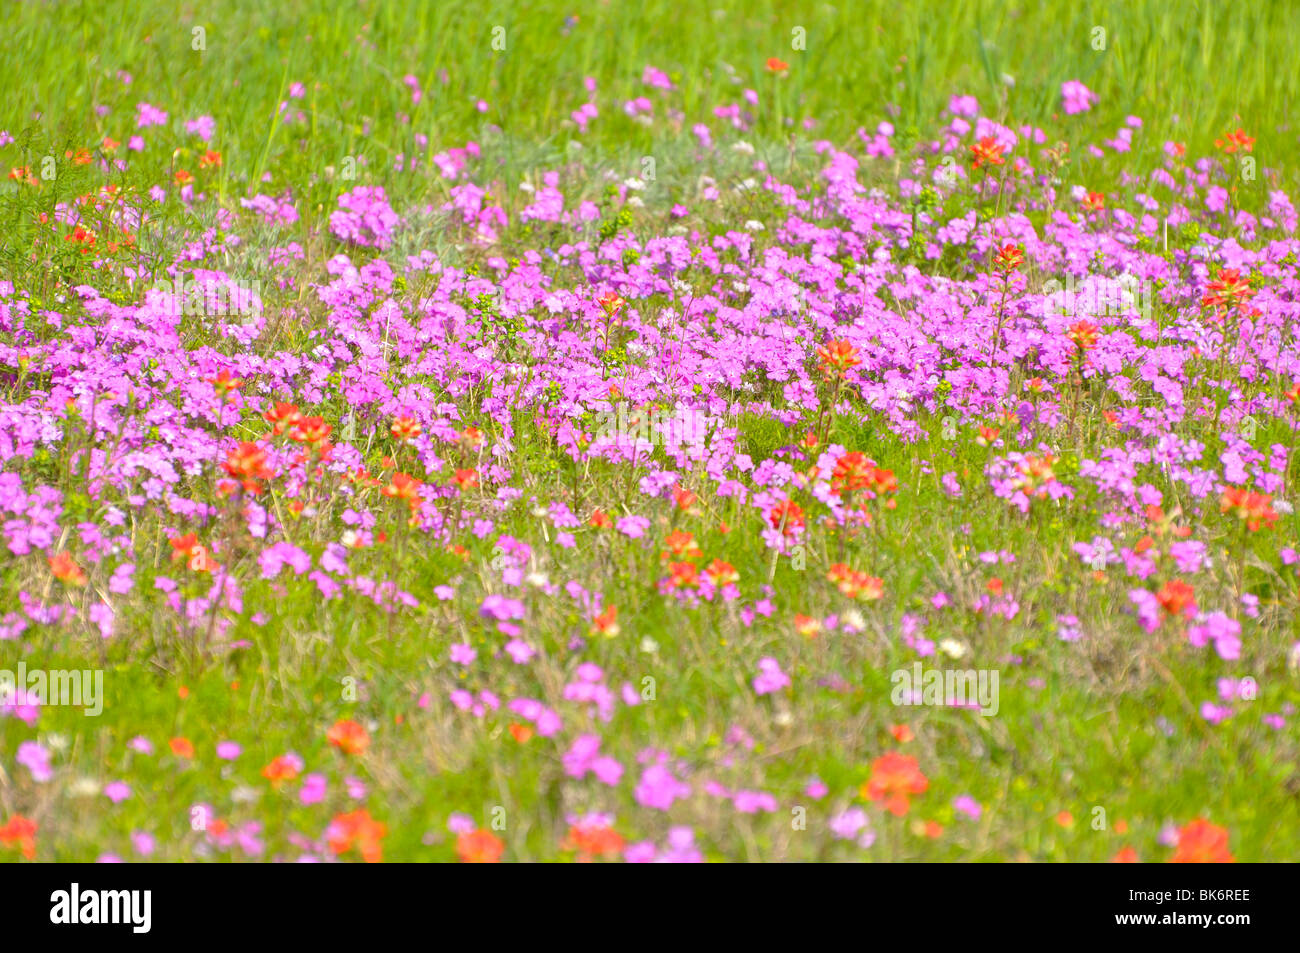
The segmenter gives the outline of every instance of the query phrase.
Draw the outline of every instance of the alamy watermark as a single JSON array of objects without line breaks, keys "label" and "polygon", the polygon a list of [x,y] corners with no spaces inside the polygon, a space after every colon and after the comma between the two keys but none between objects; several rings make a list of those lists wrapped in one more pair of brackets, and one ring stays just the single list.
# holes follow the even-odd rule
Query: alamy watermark
[{"label": "alamy watermark", "polygon": [[1151,319],[1154,300],[1154,283],[1126,273],[1116,277],[1089,275],[1080,279],[1072,274],[1067,274],[1064,283],[1054,278],[1044,283],[1041,292],[1045,299],[1045,308],[1050,313],[1063,315],[1070,318],[1084,318],[1110,316],[1115,317],[1137,314],[1147,321]]},{"label": "alamy watermark", "polygon": [[28,670],[24,662],[18,662],[17,673],[8,669],[0,669],[0,708],[27,705],[46,705],[83,707],[85,716],[99,716],[103,709],[103,670],[52,670],[36,669]]},{"label": "alamy watermark", "polygon": [[690,407],[633,409],[626,401],[618,403],[614,409],[596,412],[596,439],[620,442],[644,442],[654,446],[678,447],[686,446],[699,451],[704,448],[708,427],[708,415],[699,410]]},{"label": "alamy watermark", "polygon": [[995,670],[958,670],[924,669],[921,662],[915,662],[910,669],[898,669],[891,674],[891,681],[894,685],[890,700],[897,706],[910,706],[915,705],[977,708],[982,716],[994,717],[999,709],[999,672]]},{"label": "alamy watermark", "polygon": [[195,279],[192,275],[177,274],[172,281],[161,280],[151,285],[151,289],[165,295],[169,313],[175,316],[214,317],[241,316],[246,324],[260,318],[263,312],[261,281],[241,282],[227,278]]}]

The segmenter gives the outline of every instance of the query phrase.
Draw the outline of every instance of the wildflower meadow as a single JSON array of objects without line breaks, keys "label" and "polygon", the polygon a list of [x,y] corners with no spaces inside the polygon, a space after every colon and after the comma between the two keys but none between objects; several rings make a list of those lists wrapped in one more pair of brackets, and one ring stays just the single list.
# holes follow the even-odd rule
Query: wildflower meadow
[{"label": "wildflower meadow", "polygon": [[0,15],[10,79],[0,121],[0,862],[1289,861],[1300,855],[1300,440],[1300,298],[1294,52],[1300,9],[1284,3],[664,3],[7,3]]}]

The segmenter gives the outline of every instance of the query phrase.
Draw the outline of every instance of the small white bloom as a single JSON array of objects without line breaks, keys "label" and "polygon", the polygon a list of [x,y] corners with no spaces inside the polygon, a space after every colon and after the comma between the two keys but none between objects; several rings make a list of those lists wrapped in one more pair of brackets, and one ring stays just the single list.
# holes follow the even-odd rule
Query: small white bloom
[{"label": "small white bloom", "polygon": [[958,641],[951,639],[944,639],[938,645],[938,649],[945,654],[954,659],[962,658],[966,653],[966,647]]}]

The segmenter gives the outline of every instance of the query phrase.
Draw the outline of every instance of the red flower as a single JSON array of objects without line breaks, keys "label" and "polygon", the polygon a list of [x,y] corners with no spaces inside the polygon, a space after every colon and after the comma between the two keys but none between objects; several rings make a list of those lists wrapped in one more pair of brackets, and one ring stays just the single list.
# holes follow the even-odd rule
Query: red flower
[{"label": "red flower", "polygon": [[1000,248],[994,259],[994,265],[1000,272],[1009,273],[1019,268],[1025,262],[1023,247],[1009,244]]},{"label": "red flower", "polygon": [[1213,824],[1204,819],[1196,819],[1182,828],[1179,832],[1176,852],[1169,862],[1176,863],[1232,863],[1236,861],[1228,850],[1229,833],[1226,829]]},{"label": "red flower", "polygon": [[768,521],[773,528],[779,530],[786,536],[792,536],[804,527],[805,523],[804,513],[801,507],[792,500],[787,498],[775,504],[768,512]]},{"label": "red flower", "polygon": [[626,303],[624,299],[616,293],[611,291],[597,297],[596,301],[604,311],[607,317],[612,317],[618,314],[622,310]]},{"label": "red flower", "polygon": [[487,830],[479,829],[474,831],[460,834],[457,839],[456,850],[461,863],[497,863],[504,851],[504,844],[502,840]]},{"label": "red flower", "polygon": [[909,795],[923,793],[928,787],[928,779],[920,770],[916,758],[896,752],[891,752],[872,762],[870,779],[862,786],[862,795],[872,801],[884,801],[886,810],[898,817],[905,815],[910,807]]},{"label": "red flower", "polygon": [[48,562],[53,575],[63,583],[76,586],[84,586],[88,580],[87,575],[68,552],[62,551],[52,557],[48,557]]},{"label": "red flower", "polygon": [[1240,150],[1248,152],[1252,151],[1255,138],[1248,135],[1239,127],[1235,132],[1230,132],[1222,139],[1215,139],[1215,146],[1230,154]]},{"label": "red flower", "polygon": [[1272,495],[1248,491],[1243,488],[1229,487],[1222,495],[1220,503],[1222,513],[1231,512],[1239,518],[1245,521],[1248,531],[1255,532],[1263,526],[1271,527],[1280,516],[1271,505]]},{"label": "red flower", "polygon": [[14,814],[9,819],[0,829],[0,846],[11,847],[17,847],[26,859],[33,859],[35,855],[35,836],[38,830],[38,824],[20,814]]},{"label": "red flower", "polygon": [[327,739],[329,743],[347,754],[354,755],[362,754],[369,745],[370,739],[366,729],[357,722],[349,719],[340,719],[328,730]]},{"label": "red flower", "polygon": [[984,165],[1003,165],[1005,161],[1003,154],[1004,148],[995,137],[989,136],[980,139],[969,148],[973,157],[972,168],[977,169]]},{"label": "red flower", "polygon": [[224,399],[229,392],[236,390],[245,382],[242,379],[236,378],[231,375],[228,369],[222,368],[215,378],[209,378],[207,382],[213,385],[218,397]]},{"label": "red flower", "polygon": [[765,66],[767,70],[772,73],[781,73],[787,71],[789,67],[787,63],[775,57],[771,57],[766,60]]},{"label": "red flower", "polygon": [[611,638],[617,635],[620,630],[617,623],[618,611],[616,606],[610,605],[592,619],[592,628],[597,632]]},{"label": "red flower", "polygon": [[402,416],[395,419],[389,430],[395,438],[405,443],[411,441],[422,433],[422,427],[414,418],[407,416]]},{"label": "red flower", "polygon": [[1094,348],[1098,342],[1099,334],[1099,329],[1089,321],[1079,321],[1068,328],[1067,337],[1076,345],[1080,352],[1085,352]]},{"label": "red flower", "polygon": [[715,558],[704,570],[704,574],[715,588],[720,588],[724,586],[737,583],[741,577],[733,565],[720,559]]},{"label": "red flower", "polygon": [[297,420],[289,435],[291,440],[315,446],[327,440],[332,431],[332,426],[326,423],[321,416],[303,417]]},{"label": "red flower", "polygon": [[366,863],[375,863],[382,861],[382,841],[388,832],[387,825],[372,818],[368,810],[359,810],[348,813],[337,815],[331,822],[326,831],[326,839],[330,848],[336,855],[345,853],[355,846]]},{"label": "red flower", "polygon": [[834,371],[841,375],[853,367],[858,366],[861,362],[858,349],[844,339],[834,339],[827,345],[818,348],[816,353],[819,358],[821,368],[828,373]]},{"label": "red flower", "polygon": [[243,488],[250,493],[257,494],[261,489],[259,481],[270,479],[274,474],[269,468],[267,451],[254,442],[241,442],[229,452],[222,466],[227,473],[238,480]]},{"label": "red flower", "polygon": [[597,856],[617,855],[624,849],[624,838],[608,825],[592,823],[579,823],[571,826],[567,835],[561,846],[565,850],[577,851],[579,861],[588,861]]},{"label": "red flower", "polygon": [[276,402],[272,410],[265,412],[263,416],[265,420],[273,425],[273,435],[281,435],[296,425],[303,418],[296,404]]},{"label": "red flower", "polygon": [[1171,616],[1178,616],[1195,613],[1196,608],[1195,596],[1193,587],[1186,583],[1179,580],[1171,580],[1165,584],[1156,595],[1157,601],[1165,612]]},{"label": "red flower", "polygon": [[1207,287],[1207,292],[1202,299],[1202,306],[1220,309],[1234,307],[1244,302],[1254,295],[1254,290],[1250,288],[1248,280],[1240,276],[1238,269],[1221,268],[1219,272],[1218,279],[1209,283]]}]

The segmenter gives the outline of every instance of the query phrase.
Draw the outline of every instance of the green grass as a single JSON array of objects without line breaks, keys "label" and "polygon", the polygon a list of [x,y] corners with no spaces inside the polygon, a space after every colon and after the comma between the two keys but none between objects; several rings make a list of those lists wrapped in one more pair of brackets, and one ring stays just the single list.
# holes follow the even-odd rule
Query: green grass
[{"label": "green grass", "polygon": [[[989,454],[970,440],[943,441],[939,413],[927,422],[931,439],[905,446],[862,409],[836,419],[833,438],[894,469],[906,491],[882,528],[841,544],[817,538],[803,572],[763,547],[753,513],[716,498],[689,524],[706,555],[729,558],[749,587],[771,579],[773,614],[745,628],[729,605],[686,612],[655,592],[661,537],[685,518],[661,504],[642,544],[583,530],[583,546],[558,551],[526,506],[516,509],[462,559],[409,534],[394,503],[387,547],[351,554],[353,572],[398,580],[421,607],[393,616],[356,597],[326,604],[306,577],[250,584],[229,636],[250,643],[217,659],[201,657],[152,588],[157,575],[176,576],[157,513],[129,528],[157,548],[137,568],[138,601],[123,612],[119,637],[92,648],[63,639],[35,643],[28,667],[104,665],[109,696],[98,720],[52,706],[41,715],[40,737],[57,755],[59,782],[33,786],[12,753],[32,732],[12,718],[0,720],[0,821],[18,809],[42,822],[42,861],[131,855],[130,832],[153,831],[161,860],[213,855],[192,825],[191,806],[211,803],[221,818],[263,821],[268,855],[293,855],[290,832],[319,833],[333,814],[350,809],[343,778],[364,778],[371,810],[389,824],[389,858],[452,860],[451,810],[485,820],[504,807],[509,858],[555,859],[569,813],[605,809],[600,788],[567,783],[555,743],[514,743],[498,717],[481,720],[450,710],[445,697],[456,681],[506,697],[557,695],[577,664],[561,650],[588,625],[564,598],[541,602],[528,626],[543,653],[531,669],[502,666],[467,677],[445,663],[448,645],[465,640],[485,655],[501,640],[477,615],[499,532],[545,550],[551,582],[575,579],[619,606],[624,633],[590,649],[615,686],[654,678],[656,699],[601,723],[566,714],[566,742],[581,726],[598,732],[635,784],[637,753],[654,744],[728,786],[780,792],[781,813],[745,817],[699,797],[675,812],[712,859],[841,859],[863,855],[847,844],[791,828],[790,805],[822,813],[845,807],[903,721],[932,784],[914,813],[946,827],[942,839],[916,837],[906,823],[876,820],[881,859],[1106,861],[1125,843],[1156,860],[1161,825],[1203,815],[1231,824],[1233,852],[1243,859],[1283,859],[1299,830],[1296,734],[1270,731],[1255,717],[1296,699],[1285,649],[1297,636],[1295,577],[1272,573],[1273,541],[1250,540],[1250,586],[1266,612],[1239,668],[1260,680],[1261,694],[1227,732],[1207,726],[1195,709],[1225,672],[1167,635],[1143,640],[1119,613],[1131,584],[1082,573],[1068,544],[1094,537],[1103,498],[1023,519],[992,498],[952,504],[937,481],[951,469],[972,494]],[[431,169],[395,174],[390,166],[424,134],[434,151],[481,142],[494,195],[514,211],[520,180],[581,160],[578,192],[596,201],[606,195],[605,168],[625,179],[655,157],[654,207],[697,195],[699,174],[689,127],[753,87],[761,96],[753,130],[742,134],[782,180],[806,184],[823,164],[810,145],[822,137],[843,146],[888,119],[904,145],[934,135],[951,95],[973,94],[1009,122],[1067,131],[1075,157],[1064,182],[1131,194],[1173,138],[1198,157],[1238,125],[1255,135],[1262,185],[1295,183],[1291,114],[1300,78],[1291,64],[1300,8],[1284,3],[783,3],[724,0],[695,5],[672,3],[173,4],[7,3],[0,19],[14,62],[0,124],[19,140],[1,155],[9,166],[131,135],[136,102],[167,109],[171,126],[211,113],[225,164],[204,182],[218,205],[292,186],[303,218],[291,235],[306,247],[295,288],[273,291],[264,252],[287,235],[253,228],[223,266],[265,282],[276,326],[260,350],[306,351],[325,319],[306,291],[337,247],[320,234],[341,190],[382,183],[398,208],[446,201],[448,185]],[[999,718],[884,706],[889,672],[914,661],[897,632],[938,588],[971,601],[996,574],[1022,605],[1013,622],[957,613],[929,638],[954,638],[1004,677]],[[44,307],[80,280],[132,297],[123,280],[92,273],[66,248],[53,269],[31,261],[32,216],[99,184],[97,173],[75,170],[35,196],[7,186],[0,211],[5,272]],[[534,427],[529,406],[515,415],[523,492],[620,515],[636,488],[626,467],[574,464]],[[824,581],[826,565],[843,560],[887,578],[859,639],[793,637],[792,615],[823,616],[849,608]],[[647,63],[669,72],[679,89],[666,101],[686,116],[680,132],[635,124],[613,102],[640,95]],[[216,210],[180,211],[172,201],[142,235],[138,261],[147,271],[168,260]],[[330,780],[326,802],[311,807],[261,778],[262,767],[291,749]],[[785,670],[806,686],[835,672],[847,688],[814,687],[793,698],[757,698],[749,687],[758,659],[780,649]],[[195,162],[195,142],[164,155],[152,139],[120,184],[140,192]],[[404,236],[389,258],[431,247],[452,264],[483,265],[436,219]],[[1223,590],[1238,586],[1234,528],[1211,507],[1201,518]],[[730,418],[756,462],[800,435],[757,413]],[[774,213],[769,196],[728,198],[699,221],[717,233]],[[69,447],[19,463],[26,482],[76,487]],[[350,759],[327,745],[324,732],[342,716],[365,722],[375,740],[365,756]],[[1113,136],[1130,114],[1145,121],[1132,153],[1092,159],[1079,146]],[[1080,79],[1101,97],[1085,116],[1058,117],[1060,83]],[[0,593],[51,591],[28,560],[8,559]],[[1074,465],[1106,440],[1100,397],[1081,428]],[[567,118],[586,99],[585,76],[598,79],[601,114],[584,135]],[[1089,620],[1086,652],[1050,635],[1061,612]],[[305,126],[282,124],[276,110],[294,81],[305,83]],[[81,780],[130,779],[135,795],[112,809]],[[514,223],[494,255],[543,246],[550,236]],[[337,507],[293,527],[317,543],[339,530]],[[640,812],[628,839],[665,839],[669,818]],[[43,368],[22,368],[7,401],[50,383]],[[708,168],[711,175],[744,176],[752,159],[728,153]],[[969,792],[986,808],[978,823],[955,816],[951,800]],[[348,404],[329,389],[312,411],[339,422]],[[1019,556],[1014,566],[984,566],[975,554],[1005,548]],[[181,495],[210,496],[211,468],[177,488]],[[186,736],[199,750],[192,762],[167,752],[167,739]],[[219,740],[238,739],[244,754],[228,765],[212,752]],[[106,504],[82,496],[64,508],[98,520]],[[834,792],[823,804],[800,795],[812,775]],[[345,157],[366,157],[357,183],[338,178]],[[230,349],[195,325],[182,344]],[[149,736],[159,753],[143,758],[125,747],[136,734]],[[725,740],[736,724],[755,739],[748,753]],[[381,430],[366,463],[398,450]],[[784,79],[763,70],[770,55],[791,64]],[[414,105],[402,77],[417,75],[425,97]],[[440,603],[433,588],[457,578],[457,596]],[[481,390],[462,399],[466,421],[476,419]],[[889,183],[900,170],[874,167],[862,176]],[[635,226],[645,236],[663,224],[648,213]],[[1275,533],[1295,536],[1300,518],[1289,515]],[[495,27],[505,27],[506,49],[492,49]],[[1266,424],[1259,446],[1285,438]],[[793,30],[806,30],[806,49],[792,49]],[[562,284],[582,280],[555,265]],[[200,26],[207,49],[190,48]]]}]

